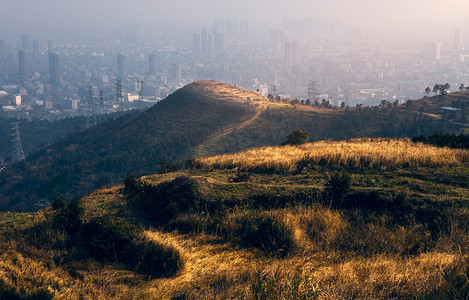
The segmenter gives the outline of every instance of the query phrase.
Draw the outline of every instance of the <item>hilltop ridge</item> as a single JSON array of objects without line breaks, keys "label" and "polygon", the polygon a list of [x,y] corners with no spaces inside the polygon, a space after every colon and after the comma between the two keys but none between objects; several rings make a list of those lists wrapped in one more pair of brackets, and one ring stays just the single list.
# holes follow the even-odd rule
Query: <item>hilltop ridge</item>
[{"label": "hilltop ridge", "polygon": [[[467,93],[434,97],[399,105],[388,105],[377,107],[338,108],[305,106],[295,101],[268,99],[258,93],[213,81],[197,81],[178,90],[148,110],[105,121],[93,127],[79,131],[32,155],[24,162],[10,166],[0,174],[0,210],[31,210],[46,205],[56,197],[69,199],[84,195],[90,190],[122,181],[126,173],[151,174],[172,166],[175,161],[226,153],[230,153],[254,147],[281,144],[292,130],[301,129],[310,132],[310,141],[330,139],[335,140],[365,137],[411,137],[423,134],[428,135],[438,132],[457,132],[466,127],[465,119],[469,109],[469,98]],[[433,108],[439,105],[451,106],[453,102],[462,108],[457,111],[439,111]]]}]

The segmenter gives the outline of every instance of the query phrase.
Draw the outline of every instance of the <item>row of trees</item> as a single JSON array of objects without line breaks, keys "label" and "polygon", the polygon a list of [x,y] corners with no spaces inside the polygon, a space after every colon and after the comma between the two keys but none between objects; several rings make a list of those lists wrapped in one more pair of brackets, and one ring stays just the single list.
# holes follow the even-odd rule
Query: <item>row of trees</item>
[{"label": "row of trees", "polygon": [[[447,83],[445,84],[435,84],[435,85],[432,90],[430,87],[426,87],[425,91],[425,95],[428,96],[432,91],[436,95],[440,94],[441,95],[445,95],[447,94],[449,89],[451,86]],[[469,91],[469,86],[467,87],[462,83],[459,87],[459,91]]]},{"label": "row of trees", "polygon": [[445,95],[447,94],[449,89],[451,86],[448,83],[444,84],[435,84],[432,91],[430,87],[426,87],[425,92],[426,96],[428,96],[433,90],[433,93],[435,93],[435,95],[441,94],[439,95]]}]

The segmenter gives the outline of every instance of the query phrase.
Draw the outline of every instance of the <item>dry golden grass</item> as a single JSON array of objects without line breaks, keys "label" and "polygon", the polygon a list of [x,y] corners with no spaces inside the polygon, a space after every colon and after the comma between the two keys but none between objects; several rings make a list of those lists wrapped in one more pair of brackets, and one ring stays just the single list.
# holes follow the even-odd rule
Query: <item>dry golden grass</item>
[{"label": "dry golden grass", "polygon": [[375,139],[355,139],[337,142],[329,141],[323,141],[296,146],[286,146],[280,147],[276,146],[257,148],[233,154],[219,155],[197,159],[196,164],[206,169],[221,169],[240,168],[250,170],[289,171],[295,171],[300,166],[321,164],[338,167],[367,168],[380,168],[433,166],[468,164],[469,160],[469,151],[435,147],[418,143],[416,144],[407,139],[373,138]]},{"label": "dry golden grass", "polygon": [[[215,242],[214,237],[203,233],[196,235],[187,235],[174,232],[164,232],[152,229],[145,232],[146,237],[160,244],[175,248],[183,256],[184,266],[177,274],[170,278],[156,279],[147,281],[135,273],[110,265],[102,267],[97,264],[88,264],[86,268],[77,268],[78,276],[72,276],[60,266],[52,263],[47,258],[41,260],[39,254],[32,258],[13,250],[7,250],[0,257],[0,283],[8,287],[12,287],[19,293],[27,293],[42,288],[54,293],[56,299],[171,299],[176,296],[184,297],[188,299],[222,299],[239,298],[243,294],[248,295],[250,281],[258,271],[273,275],[276,271],[286,275],[276,279],[276,283],[287,289],[294,269],[302,269],[302,280],[301,285],[310,284],[319,290],[320,299],[387,299],[424,298],[444,283],[442,275],[443,270],[454,267],[459,261],[459,256],[452,253],[432,251],[415,256],[402,256],[387,253],[369,256],[341,255],[336,250],[336,241],[345,238],[347,231],[354,230],[341,213],[318,206],[313,207],[280,209],[262,212],[274,216],[292,230],[298,250],[285,258],[265,256],[260,250],[238,248],[228,243]],[[242,211],[237,211],[227,217],[227,221],[241,217]],[[320,236],[308,235],[311,226],[317,229]],[[14,245],[3,244],[3,249],[14,249]],[[363,243],[370,243],[370,237],[363,236]],[[379,234],[381,225],[372,228]],[[398,235],[402,233],[398,230],[393,234]]]},{"label": "dry golden grass", "polygon": [[210,95],[216,99],[222,99],[220,100],[229,99],[230,101],[247,102],[261,104],[265,104],[270,102],[269,100],[260,94],[249,90],[239,88],[228,84],[222,83],[215,81],[197,81],[192,83],[185,87],[185,89],[192,90],[197,90],[202,92],[202,94]]},{"label": "dry golden grass", "polygon": [[[44,248],[24,244],[25,239],[14,235],[46,219],[53,211],[47,210],[32,214],[0,214],[0,232],[14,232],[11,236],[4,235],[0,243],[0,288],[11,289],[23,297],[42,289],[54,293],[56,299],[174,299],[238,299],[245,295],[245,299],[252,299],[252,283],[257,273],[266,274],[266,282],[275,282],[286,296],[296,269],[301,269],[300,288],[313,288],[319,290],[318,299],[423,299],[433,296],[445,283],[443,271],[459,265],[462,257],[468,253],[469,211],[453,206],[451,211],[442,211],[449,219],[449,231],[441,231],[433,240],[426,223],[417,223],[409,213],[410,222],[398,222],[391,212],[363,212],[353,209],[330,209],[317,202],[265,209],[252,208],[240,202],[239,206],[227,208],[219,217],[207,211],[197,213],[192,211],[180,215],[177,220],[191,228],[182,233],[174,224],[163,228],[146,227],[145,237],[158,244],[176,250],[182,256],[182,268],[169,278],[151,278],[113,263],[102,264],[91,259],[82,261],[64,262],[59,257],[66,257],[66,248],[54,248],[45,244],[63,240],[64,245],[67,237],[44,232]],[[413,143],[405,139],[359,139],[342,142],[320,142],[294,147],[265,147],[234,154],[198,159],[200,166],[207,169],[238,167],[244,169],[291,171],[308,164],[379,168],[457,165],[467,165],[469,157],[468,151],[439,148]],[[253,182],[231,182],[230,178],[236,171],[201,172],[196,170],[145,176],[144,180],[153,185],[172,180],[177,177],[192,175],[191,180],[197,181],[198,192],[214,201],[229,198],[225,193],[239,193],[236,199],[243,199],[250,192],[242,193],[249,186],[265,188],[266,192],[281,193],[279,178],[289,177],[286,185],[309,186],[320,178],[307,174],[253,174]],[[265,217],[275,219],[288,229],[293,246],[287,255],[283,256],[244,244],[236,234],[243,235],[242,222]],[[127,199],[120,186],[93,192],[83,199],[85,210],[85,221],[104,215],[138,218],[127,204]],[[467,189],[459,186],[461,198],[467,196]]]}]

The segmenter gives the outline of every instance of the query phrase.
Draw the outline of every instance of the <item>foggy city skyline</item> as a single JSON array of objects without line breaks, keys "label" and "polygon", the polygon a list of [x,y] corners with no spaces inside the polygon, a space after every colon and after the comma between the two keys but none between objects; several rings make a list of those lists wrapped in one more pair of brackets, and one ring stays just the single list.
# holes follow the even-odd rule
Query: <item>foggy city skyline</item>
[{"label": "foggy city skyline", "polygon": [[3,35],[20,31],[36,33],[42,29],[89,31],[116,28],[121,29],[136,23],[146,26],[209,24],[215,19],[248,19],[254,26],[281,28],[283,17],[298,19],[318,18],[339,19],[347,26],[359,27],[366,34],[418,35],[423,36],[438,36],[455,28],[469,29],[469,22],[465,16],[465,12],[469,11],[469,2],[461,0],[443,1],[439,0],[383,1],[363,0],[351,1],[340,0],[328,1],[269,1],[265,0],[249,1],[245,0],[231,1],[200,0],[152,1],[144,0],[130,1],[69,1],[47,0],[41,1],[22,0],[18,1],[5,1],[2,5],[2,17],[1,24]]},{"label": "foggy city skyline", "polygon": [[369,0],[347,1],[246,1],[183,0],[169,1],[72,1],[45,0],[40,2],[22,0],[2,5],[3,17],[0,21],[0,113],[21,118],[53,119],[85,115],[103,114],[152,106],[185,85],[198,80],[214,80],[284,99],[325,101],[334,106],[380,105],[383,101],[400,103],[425,96],[426,87],[448,83],[453,91],[469,85],[469,22],[464,19],[465,8],[469,9],[469,4],[462,1],[373,1]]}]

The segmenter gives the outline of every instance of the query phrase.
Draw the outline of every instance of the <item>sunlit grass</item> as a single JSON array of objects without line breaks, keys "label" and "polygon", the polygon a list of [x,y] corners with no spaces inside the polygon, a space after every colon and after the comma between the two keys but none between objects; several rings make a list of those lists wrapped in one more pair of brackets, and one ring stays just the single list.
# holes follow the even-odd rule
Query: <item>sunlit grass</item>
[{"label": "sunlit grass", "polygon": [[[198,210],[184,209],[166,224],[150,223],[128,204],[143,199],[126,196],[123,186],[105,189],[91,193],[83,199],[85,210],[83,221],[87,222],[99,217],[121,218],[142,226],[146,241],[176,251],[181,257],[181,268],[165,277],[151,277],[112,261],[102,262],[92,258],[67,262],[73,250],[66,245],[69,238],[65,232],[43,225],[54,213],[50,209],[34,214],[13,213],[0,215],[0,257],[0,296],[3,289],[25,297],[44,291],[54,295],[55,299],[241,299],[445,299],[448,285],[443,275],[447,270],[462,269],[462,262],[469,252],[469,214],[467,209],[452,205],[450,201],[432,202],[426,195],[429,182],[428,174],[446,178],[447,182],[429,186],[432,192],[441,189],[453,189],[454,197],[466,201],[469,190],[462,184],[454,186],[455,178],[464,177],[469,161],[468,151],[448,149],[413,143],[406,139],[357,139],[341,142],[324,141],[293,147],[264,147],[233,154],[198,159],[195,163],[204,170],[180,170],[173,173],[157,174],[141,178],[153,187],[180,183],[173,188],[179,188],[192,181],[193,192],[182,196],[198,195]],[[348,168],[351,172],[355,206],[331,206],[322,193],[331,174]],[[389,205],[374,209],[360,205],[358,195],[365,195],[369,191],[377,194],[375,201],[386,201]],[[407,168],[396,172],[361,172],[362,167],[384,170]],[[418,177],[419,189],[405,190],[415,179],[411,175]],[[244,169],[249,176],[241,180],[239,170],[225,170],[232,168]],[[172,197],[171,205],[181,200],[170,192],[164,198]],[[401,191],[403,197],[395,207],[391,205]],[[279,174],[248,173],[255,170],[283,173]],[[413,201],[416,192],[425,202]],[[296,173],[306,168],[308,173]],[[436,218],[423,218],[427,214]]]},{"label": "sunlit grass", "polygon": [[469,151],[440,148],[422,144],[416,144],[407,139],[391,139],[378,138],[374,139],[355,139],[337,142],[329,141],[323,141],[296,146],[276,146],[256,148],[233,154],[220,155],[197,159],[195,164],[206,169],[223,169],[238,168],[255,171],[292,171],[311,165],[331,166],[337,168],[375,168],[382,169],[408,167],[453,165],[467,164],[469,160]]}]

